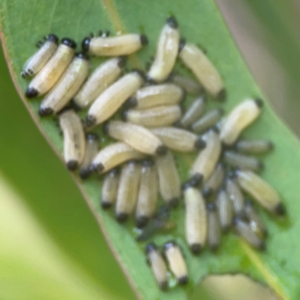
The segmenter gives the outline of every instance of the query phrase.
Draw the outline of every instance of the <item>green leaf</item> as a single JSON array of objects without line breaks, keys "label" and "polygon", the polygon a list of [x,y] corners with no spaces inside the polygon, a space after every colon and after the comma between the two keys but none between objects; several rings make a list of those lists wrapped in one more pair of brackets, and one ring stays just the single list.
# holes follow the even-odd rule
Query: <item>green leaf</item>
[{"label": "green leaf", "polygon": [[[177,17],[182,34],[189,40],[200,44],[208,51],[208,55],[216,65],[225,81],[229,100],[223,105],[227,111],[244,98],[250,96],[262,96],[233,42],[213,1],[209,0],[164,1],[154,0],[150,2],[129,0],[125,1],[119,0],[114,2],[110,0],[84,2],[72,1],[29,1],[25,4],[19,0],[1,0],[1,27],[4,49],[15,84],[22,99],[37,124],[61,157],[62,139],[52,118],[40,119],[37,114],[39,100],[28,101],[23,97],[27,84],[19,75],[23,64],[34,50],[33,44],[43,35],[53,32],[61,36],[69,36],[79,41],[91,31],[95,32],[101,29],[109,29],[113,31],[144,32],[149,36],[151,44],[136,56],[131,57],[130,62],[132,66],[142,66],[154,54],[157,37],[167,15],[171,13]],[[184,241],[183,228],[184,214],[182,209],[178,209],[173,216],[177,223],[177,229],[168,235],[159,235],[154,240],[160,244],[174,236],[183,247],[187,260],[191,280],[187,288],[176,287],[165,293],[159,291],[151,273],[145,262],[143,247],[135,242],[131,223],[122,227],[115,221],[112,213],[103,212],[99,206],[100,184],[95,178],[82,183],[75,175],[74,178],[99,222],[116,256],[138,296],[147,299],[185,299],[194,286],[207,274],[215,273],[242,272],[269,285],[284,299],[298,299],[300,295],[298,287],[299,271],[299,262],[296,257],[300,247],[297,241],[300,224],[298,220],[299,206],[297,196],[300,191],[297,182],[297,175],[300,165],[299,141],[282,125],[267,103],[262,117],[245,133],[247,137],[266,137],[275,142],[276,150],[264,160],[267,167],[262,176],[278,189],[288,210],[289,219],[285,222],[276,222],[263,212],[263,217],[269,229],[270,235],[267,242],[267,252],[257,253],[239,239],[232,235],[224,237],[221,249],[216,255],[206,251],[199,257],[191,256]],[[182,179],[186,178],[188,168],[194,156],[177,156]]]}]

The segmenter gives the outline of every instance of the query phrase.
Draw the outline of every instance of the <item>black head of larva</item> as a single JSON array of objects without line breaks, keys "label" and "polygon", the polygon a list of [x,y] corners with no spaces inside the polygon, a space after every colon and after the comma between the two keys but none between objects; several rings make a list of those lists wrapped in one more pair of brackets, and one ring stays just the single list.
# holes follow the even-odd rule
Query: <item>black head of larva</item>
[{"label": "black head of larva", "polygon": [[227,93],[224,87],[217,95],[217,99],[220,101],[225,101],[227,94]]},{"label": "black head of larva", "polygon": [[201,138],[200,138],[196,140],[195,143],[195,148],[198,149],[204,149],[206,146],[206,142]]},{"label": "black head of larva", "polygon": [[104,201],[102,201],[101,205],[103,209],[109,209],[112,205],[112,203]]},{"label": "black head of larva", "polygon": [[137,106],[137,99],[135,97],[131,97],[125,102],[124,107],[127,108],[132,108]]},{"label": "black head of larva", "polygon": [[186,285],[188,282],[188,277],[189,276],[185,275],[178,278],[178,283],[181,285]]},{"label": "black head of larva", "polygon": [[52,42],[56,44],[58,44],[59,38],[54,34],[49,34],[47,38],[47,40]]},{"label": "black head of larva", "polygon": [[127,59],[127,57],[125,56],[120,56],[118,59],[118,66],[120,69],[124,67],[126,63]]},{"label": "black head of larva", "polygon": [[166,242],[163,246],[163,251],[165,252],[170,249],[178,246],[175,240],[173,240]]},{"label": "black head of larva", "polygon": [[168,148],[164,145],[160,145],[156,150],[156,154],[160,156],[166,155],[168,150]]},{"label": "black head of larva", "polygon": [[100,173],[104,171],[104,167],[102,163],[98,163],[100,164],[95,164],[90,166],[90,168],[91,172]]},{"label": "black head of larva", "polygon": [[172,28],[177,29],[178,27],[178,23],[175,17],[169,17],[166,21],[167,24]]},{"label": "black head of larva", "polygon": [[285,206],[281,203],[280,203],[275,207],[274,211],[276,215],[281,216],[285,216],[286,214],[286,210]]},{"label": "black head of larva", "polygon": [[91,38],[89,37],[87,37],[83,39],[82,42],[81,47],[82,45],[82,51],[86,53],[87,52],[89,51],[90,42]]},{"label": "black head of larva", "polygon": [[86,120],[85,122],[87,127],[91,127],[91,126],[95,125],[96,121],[96,117],[92,115],[87,115]]},{"label": "black head of larva", "polygon": [[148,45],[149,41],[146,35],[143,34],[141,35],[140,36],[141,45],[144,46]]},{"label": "black head of larva", "polygon": [[90,168],[84,168],[80,170],[79,174],[81,178],[82,179],[86,179],[90,176],[91,172]]},{"label": "black head of larva", "polygon": [[72,170],[76,170],[78,167],[79,166],[78,161],[74,160],[71,160],[66,163],[68,169],[74,171]]},{"label": "black head of larva", "polygon": [[200,185],[202,183],[203,179],[203,175],[199,173],[197,173],[195,174],[191,177],[189,181],[191,185],[192,186],[196,187]]},{"label": "black head of larva", "polygon": [[212,196],[213,192],[213,189],[212,189],[208,187],[207,187],[203,189],[202,193],[203,197],[207,199],[208,198],[211,196]]},{"label": "black head of larva", "polygon": [[257,98],[255,99],[254,100],[256,104],[259,108],[262,108],[263,106],[264,105],[262,100]]},{"label": "black head of larva", "polygon": [[145,250],[145,254],[148,254],[153,251],[157,250],[157,245],[154,243],[150,243],[146,245]]},{"label": "black head of larva", "polygon": [[136,224],[137,228],[141,228],[143,227],[148,223],[149,219],[148,217],[144,216],[139,216],[141,217],[137,217],[136,220]]},{"label": "black head of larva", "polygon": [[52,109],[48,107],[46,108],[40,107],[39,110],[39,115],[42,116],[47,116],[53,114],[53,109]]},{"label": "black head of larva", "polygon": [[34,88],[28,88],[25,93],[26,97],[29,98],[33,98],[38,96],[39,94],[38,90],[37,90]]},{"label": "black head of larva", "polygon": [[61,42],[63,44],[71,48],[75,49],[77,46],[76,42],[73,40],[69,38],[63,38]]},{"label": "black head of larva", "polygon": [[200,253],[202,249],[202,245],[197,243],[198,244],[192,244],[190,247],[191,252],[196,255]]},{"label": "black head of larva", "polygon": [[186,44],[186,40],[187,39],[183,38],[180,40],[179,49],[179,54],[185,46]]},{"label": "black head of larva", "polygon": [[119,223],[121,223],[125,222],[128,218],[128,214],[126,213],[118,213],[117,215],[116,213],[116,218]]},{"label": "black head of larva", "polygon": [[134,69],[133,68],[132,73],[134,73],[138,74],[141,78],[145,80],[145,75],[143,71],[139,69]]},{"label": "black head of larva", "polygon": [[76,53],[76,57],[84,60],[89,60],[89,56],[86,54],[82,52],[78,52],[80,53]]}]

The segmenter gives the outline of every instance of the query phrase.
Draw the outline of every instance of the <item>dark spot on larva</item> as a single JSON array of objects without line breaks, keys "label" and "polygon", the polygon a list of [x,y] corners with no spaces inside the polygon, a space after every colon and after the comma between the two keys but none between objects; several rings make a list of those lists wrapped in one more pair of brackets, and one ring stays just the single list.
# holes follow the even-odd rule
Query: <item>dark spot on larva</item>
[{"label": "dark spot on larva", "polygon": [[204,149],[206,146],[206,142],[201,138],[200,138],[196,140],[195,143],[195,148],[198,149]]},{"label": "dark spot on larva", "polygon": [[47,116],[53,114],[53,109],[49,107],[43,108],[44,107],[40,107],[39,110],[39,115],[42,116]]},{"label": "dark spot on larva", "polygon": [[77,112],[81,110],[82,108],[76,103],[75,99],[72,99],[70,102],[70,107],[71,107]]},{"label": "dark spot on larva", "polygon": [[80,170],[79,174],[82,179],[86,179],[90,176],[91,172],[90,168],[84,168]]},{"label": "dark spot on larva", "polygon": [[85,37],[87,38],[84,38],[81,45],[82,47],[82,51],[86,53],[89,51],[90,42],[90,38],[89,37]]},{"label": "dark spot on larva", "polygon": [[169,17],[166,21],[167,24],[172,28],[177,29],[178,27],[178,23],[175,17]]},{"label": "dark spot on larva", "polygon": [[39,94],[38,90],[37,90],[34,88],[28,88],[25,93],[26,97],[29,98],[33,98],[38,96]]},{"label": "dark spot on larva", "polygon": [[189,181],[190,181],[191,186],[197,187],[198,186],[202,183],[203,179],[203,175],[199,173],[194,174],[192,177],[191,177]]},{"label": "dark spot on larva", "polygon": [[100,164],[94,164],[90,166],[90,170],[93,172],[100,173],[104,171],[104,167],[102,163],[98,163]]},{"label": "dark spot on larva", "polygon": [[207,187],[203,189],[202,194],[204,198],[210,198],[208,197],[212,196],[213,192],[213,189],[209,188],[207,188]]},{"label": "dark spot on larva", "polygon": [[71,160],[66,163],[68,169],[73,171],[73,170],[77,169],[79,164],[78,165],[78,161],[75,160]]},{"label": "dark spot on larva", "polygon": [[190,247],[191,252],[196,255],[200,253],[202,249],[202,248],[201,244],[197,244],[199,243],[195,244],[192,244]]},{"label": "dark spot on larva", "polygon": [[157,83],[153,78],[148,75],[147,75],[145,79],[147,84],[150,85],[156,85]]},{"label": "dark spot on larva", "polygon": [[262,108],[263,106],[264,105],[262,100],[260,99],[256,99],[254,100],[256,104],[259,108]]},{"label": "dark spot on larva", "polygon": [[141,36],[140,34],[140,37],[141,45],[144,46],[148,45],[149,41],[147,37],[147,36],[142,34]]},{"label": "dark spot on larva", "polygon": [[112,205],[113,204],[104,200],[103,199],[101,205],[103,209],[109,209]]},{"label": "dark spot on larva", "polygon": [[178,245],[177,244],[175,240],[171,240],[171,241],[166,242],[163,247],[163,251],[165,252],[169,249],[174,247]]},{"label": "dark spot on larva", "polygon": [[180,41],[179,48],[179,53],[182,51],[186,44],[186,39],[182,38]]},{"label": "dark spot on larva", "polygon": [[147,216],[139,216],[141,217],[137,217],[136,220],[136,225],[138,228],[142,228],[143,227],[148,223],[149,219]]},{"label": "dark spot on larva", "polygon": [[282,216],[286,215],[286,210],[285,206],[281,203],[279,203],[274,209],[275,214],[279,216]]},{"label": "dark spot on larva", "polygon": [[135,97],[131,97],[125,102],[124,107],[125,108],[131,108],[136,107],[138,103],[137,104],[137,99]]},{"label": "dark spot on larva", "polygon": [[54,44],[58,44],[59,40],[59,38],[54,34],[49,34],[47,38],[47,40],[56,43]]},{"label": "dark spot on larva", "polygon": [[162,145],[158,146],[156,150],[156,154],[161,156],[166,155],[166,154],[168,150],[168,149],[165,145]]},{"label": "dark spot on larva", "polygon": [[87,115],[86,120],[85,122],[87,127],[91,127],[91,126],[95,125],[96,121],[96,117],[92,115]]},{"label": "dark spot on larva", "polygon": [[226,99],[227,93],[224,87],[219,93],[218,92],[217,99],[220,101],[224,101]]},{"label": "dark spot on larva", "polygon": [[155,243],[150,243],[146,245],[145,249],[145,253],[147,254],[155,250],[157,250],[157,247]]},{"label": "dark spot on larva", "polygon": [[61,42],[63,44],[71,48],[75,49],[77,46],[76,42],[73,40],[69,38],[63,38]]},{"label": "dark spot on larva", "polygon": [[89,56],[86,54],[82,52],[80,52],[76,54],[76,58],[77,57],[84,60],[89,60]]},{"label": "dark spot on larva", "polygon": [[178,283],[181,285],[186,285],[188,282],[188,276],[186,275],[184,276],[182,276],[178,278]]},{"label": "dark spot on larva", "polygon": [[126,213],[118,213],[117,215],[116,213],[116,218],[118,222],[122,223],[126,221],[128,217],[128,214]]},{"label": "dark spot on larva", "polygon": [[125,56],[121,56],[119,57],[118,58],[118,66],[120,69],[124,67],[126,63],[127,59],[127,57]]}]

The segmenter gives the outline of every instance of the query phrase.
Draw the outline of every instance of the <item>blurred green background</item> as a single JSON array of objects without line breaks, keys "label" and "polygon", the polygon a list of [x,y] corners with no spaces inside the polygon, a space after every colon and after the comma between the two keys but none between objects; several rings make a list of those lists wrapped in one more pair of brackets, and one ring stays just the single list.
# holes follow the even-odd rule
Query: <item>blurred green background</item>
[{"label": "blurred green background", "polygon": [[[1,201],[0,218],[0,300],[106,299],[136,299],[108,248],[97,224],[63,164],[56,156],[37,129],[14,89],[1,50],[0,57],[0,89],[1,93],[0,126],[0,197]],[[300,64],[298,63],[300,51],[300,38],[298,32],[300,21],[300,2],[295,0],[234,0],[219,0],[217,1],[234,36],[258,83],[276,111],[297,135],[300,135],[300,119],[298,115],[300,107],[300,92],[298,85],[300,78]],[[220,279],[213,278],[205,281],[191,298],[195,299],[274,299],[269,290],[263,289],[240,276],[233,278],[229,276]]]}]

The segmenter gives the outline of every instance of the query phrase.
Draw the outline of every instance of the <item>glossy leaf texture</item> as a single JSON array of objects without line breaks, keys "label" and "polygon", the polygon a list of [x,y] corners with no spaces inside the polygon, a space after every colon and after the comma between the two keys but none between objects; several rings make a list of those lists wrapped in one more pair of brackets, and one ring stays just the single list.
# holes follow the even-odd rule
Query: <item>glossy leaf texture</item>
[{"label": "glossy leaf texture", "polygon": [[[224,79],[228,95],[226,103],[220,105],[228,111],[246,97],[263,97],[251,76],[225,25],[213,0],[160,1],[114,0],[92,0],[88,2],[81,2],[73,0],[39,1],[1,0],[1,28],[4,50],[17,89],[32,117],[50,143],[60,156],[62,152],[62,138],[53,118],[41,118],[36,114],[40,100],[26,100],[24,94],[28,82],[21,78],[20,73],[23,63],[35,50],[34,46],[38,39],[51,32],[63,37],[68,36],[74,38],[78,43],[91,32],[95,33],[100,30],[111,30],[114,35],[117,31],[128,32],[142,32],[148,35],[150,44],[137,55],[132,56],[129,60],[129,67],[143,67],[155,52],[156,40],[167,16],[172,13],[178,19],[182,36],[206,49],[209,57],[215,64]],[[177,224],[176,229],[168,234],[160,234],[153,240],[161,245],[167,240],[175,238],[184,250],[190,276],[190,283],[186,288],[176,287],[166,292],[162,292],[158,289],[150,270],[145,262],[144,245],[140,245],[135,242],[135,234],[132,221],[125,226],[120,226],[115,220],[112,212],[101,211],[99,200],[101,183],[95,178],[83,182],[75,175],[73,177],[98,221],[114,253],[138,297],[145,299],[186,299],[196,285],[205,275],[243,272],[253,278],[269,285],[283,299],[299,299],[300,293],[298,286],[300,262],[296,255],[300,250],[300,245],[297,241],[300,224],[298,216],[300,212],[298,174],[300,163],[299,142],[288,130],[274,114],[265,99],[264,112],[258,121],[245,132],[246,137],[267,138],[273,141],[276,146],[275,150],[264,159],[266,168],[261,175],[279,191],[287,208],[288,216],[287,220],[278,222],[262,211],[263,218],[269,229],[266,252],[260,253],[256,252],[231,233],[223,239],[221,247],[217,254],[211,254],[207,249],[201,256],[191,256],[184,240],[184,212],[182,206],[174,212],[173,217]],[[176,155],[182,180],[186,179],[194,155]],[[221,106],[211,100],[210,107]],[[101,61],[93,59],[93,67]],[[186,72],[179,63],[177,69]],[[189,98],[186,104],[193,100]]]}]

